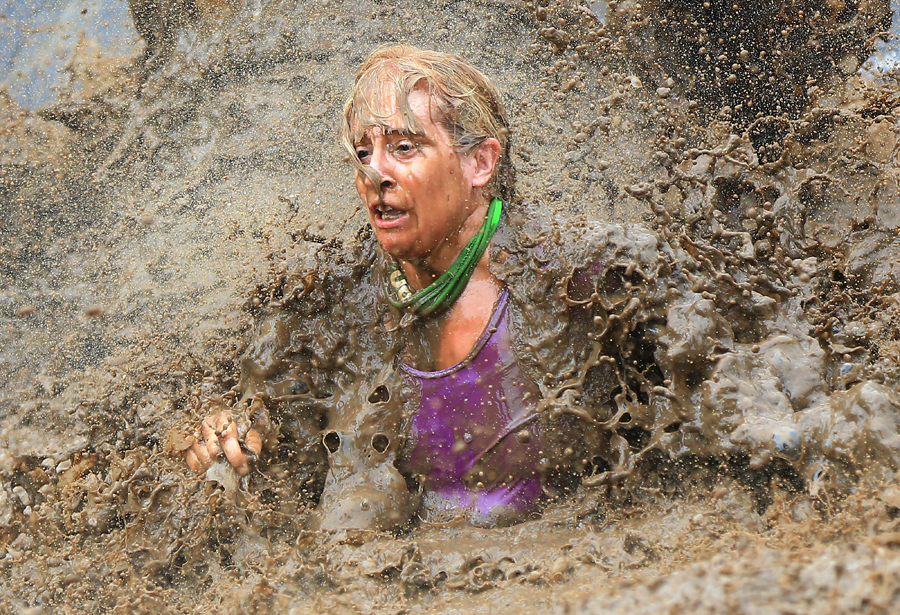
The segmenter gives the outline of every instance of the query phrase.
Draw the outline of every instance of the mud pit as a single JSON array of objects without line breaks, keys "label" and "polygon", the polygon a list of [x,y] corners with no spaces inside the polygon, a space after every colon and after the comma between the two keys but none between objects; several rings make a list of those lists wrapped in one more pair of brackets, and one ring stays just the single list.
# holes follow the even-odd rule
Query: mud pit
[{"label": "mud pit", "polygon": [[[320,3],[192,4],[185,14],[141,12],[141,29],[156,45],[127,64],[94,61],[86,51],[72,61],[73,86],[53,106],[29,111],[4,98],[0,182],[3,193],[0,388],[0,547],[4,613],[177,612],[672,612],[888,612],[898,607],[898,415],[898,256],[897,95],[894,75],[860,78],[856,68],[891,20],[888,3],[775,3],[763,11],[750,4],[620,3],[607,7],[605,26],[597,22],[600,5],[497,3]],[[402,441],[403,385],[374,379],[402,342],[376,325],[387,315],[371,281],[380,268],[336,140],[337,113],[356,66],[374,44],[396,39],[462,53],[497,80],[511,114],[519,197],[494,247],[513,298],[520,355],[541,391],[545,426],[574,421],[580,433],[548,451],[548,472],[557,472],[560,497],[536,520],[498,530],[422,521],[394,532],[307,530],[307,521],[326,482],[328,454],[319,437],[326,423],[355,454],[376,442],[358,408],[391,404],[361,393],[382,385],[399,394],[378,422],[390,458]],[[243,485],[220,467],[205,481],[189,475],[177,454],[180,434],[218,403],[279,423],[281,436]],[[394,506],[408,514],[414,506],[393,485]],[[264,406],[245,403],[241,393],[257,393]]]}]

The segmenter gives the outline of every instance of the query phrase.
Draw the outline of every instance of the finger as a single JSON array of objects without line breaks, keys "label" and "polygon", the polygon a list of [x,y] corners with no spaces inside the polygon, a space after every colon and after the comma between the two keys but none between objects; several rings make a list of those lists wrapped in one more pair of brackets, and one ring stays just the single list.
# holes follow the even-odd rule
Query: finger
[{"label": "finger", "polygon": [[208,417],[201,422],[201,435],[206,444],[208,455],[212,458],[217,457],[221,452],[219,445],[215,427],[218,417],[217,415],[212,417]]},{"label": "finger", "polygon": [[210,466],[212,462],[205,445],[201,442],[195,440],[191,448],[185,452],[185,459],[189,466],[194,472],[201,473],[205,472]]},{"label": "finger", "polygon": [[262,438],[260,433],[254,429],[250,429],[245,436],[244,441],[244,446],[250,451],[258,456],[261,452],[262,448]]},{"label": "finger", "polygon": [[219,442],[228,461],[241,476],[243,476],[249,473],[249,463],[246,456],[241,449],[240,442],[237,435],[236,425],[232,422],[221,434]]},{"label": "finger", "polygon": [[194,434],[185,436],[184,439],[186,446],[183,450],[186,451],[193,447],[193,446],[197,444],[198,440],[198,434],[196,431]]},{"label": "finger", "polygon": [[250,463],[236,438],[226,438],[222,440],[222,447],[225,451],[225,457],[238,474],[245,476],[250,473]]},{"label": "finger", "polygon": [[235,423],[230,413],[226,412],[221,412],[214,417],[214,423],[218,432],[223,432]]},{"label": "finger", "polygon": [[205,470],[197,457],[196,453],[192,449],[187,449],[184,455],[189,468],[194,472],[199,474]]},{"label": "finger", "polygon": [[203,470],[207,469],[211,466],[213,459],[210,455],[206,444],[198,441],[192,446],[191,450],[197,458],[198,462],[202,465]]},{"label": "finger", "polygon": [[194,471],[200,473],[204,472],[211,464],[211,460],[209,456],[204,442],[199,439],[199,435],[196,431],[195,434],[184,437],[185,442],[191,444],[188,448],[184,450],[183,455],[190,468]]}]

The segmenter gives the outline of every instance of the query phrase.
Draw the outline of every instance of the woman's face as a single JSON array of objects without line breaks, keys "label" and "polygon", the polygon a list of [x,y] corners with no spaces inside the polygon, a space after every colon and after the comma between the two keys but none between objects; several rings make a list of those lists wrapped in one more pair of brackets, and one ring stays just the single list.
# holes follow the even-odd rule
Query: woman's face
[{"label": "woman's face", "polygon": [[407,261],[429,263],[444,251],[452,252],[466,220],[486,202],[480,190],[491,177],[479,170],[478,154],[459,155],[452,147],[452,141],[446,129],[432,119],[430,99],[424,92],[414,91],[409,97],[408,102],[422,129],[421,134],[413,134],[403,128],[404,123],[396,106],[395,97],[392,91],[383,93],[382,100],[389,101],[393,108],[386,110],[392,118],[384,123],[394,128],[385,130],[378,126],[369,127],[354,147],[362,163],[371,167],[381,176],[380,191],[370,178],[358,171],[355,185],[367,210],[370,223],[381,247],[395,258]]}]

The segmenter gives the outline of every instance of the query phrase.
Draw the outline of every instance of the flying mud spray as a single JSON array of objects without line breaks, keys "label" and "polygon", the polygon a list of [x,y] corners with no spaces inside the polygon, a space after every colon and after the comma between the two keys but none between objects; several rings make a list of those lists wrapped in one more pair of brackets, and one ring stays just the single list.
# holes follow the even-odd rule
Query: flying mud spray
[{"label": "flying mud spray", "polygon": [[[6,36],[0,134],[0,333],[0,569],[0,611],[12,613],[428,613],[891,612],[900,600],[900,396],[900,187],[897,170],[899,101],[891,36],[893,10],[888,0],[561,2],[194,1],[96,1],[52,6],[38,17],[11,3],[0,17]],[[337,138],[338,115],[356,67],[375,45],[391,40],[460,53],[497,81],[510,111],[517,194],[494,241],[494,273],[509,286],[517,355],[540,391],[539,420],[548,437],[542,463],[555,496],[540,518],[502,529],[418,521],[416,481],[396,471],[415,394],[391,367],[400,343],[376,280],[385,266],[367,229]],[[275,431],[245,480],[219,465],[198,479],[181,460],[185,433],[217,407]],[[98,34],[97,24],[119,24],[121,37],[112,42]],[[40,91],[41,74],[56,81]]]}]

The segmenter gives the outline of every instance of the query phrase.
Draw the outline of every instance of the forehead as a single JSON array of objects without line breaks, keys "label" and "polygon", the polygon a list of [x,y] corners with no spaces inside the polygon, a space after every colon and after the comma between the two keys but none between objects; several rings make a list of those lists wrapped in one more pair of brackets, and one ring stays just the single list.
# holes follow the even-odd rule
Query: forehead
[{"label": "forehead", "polygon": [[407,95],[391,80],[384,79],[370,85],[360,87],[354,96],[350,120],[351,137],[354,142],[362,139],[377,128],[384,134],[395,133],[425,135],[435,129],[436,103],[423,87],[416,87]]}]

